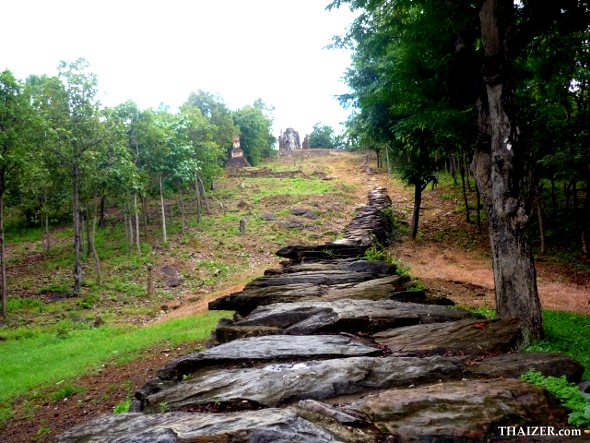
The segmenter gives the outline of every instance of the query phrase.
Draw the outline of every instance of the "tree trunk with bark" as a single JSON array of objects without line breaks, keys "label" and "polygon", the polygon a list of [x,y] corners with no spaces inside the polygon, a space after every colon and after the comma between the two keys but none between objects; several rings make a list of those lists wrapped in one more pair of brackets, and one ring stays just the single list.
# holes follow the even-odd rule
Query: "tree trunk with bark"
[{"label": "tree trunk with bark", "polygon": [[141,255],[140,239],[139,224],[139,211],[137,201],[137,193],[136,191],[133,195],[133,212],[134,218],[135,238],[135,242],[136,248],[138,255]]},{"label": "tree trunk with bark", "polygon": [[7,316],[7,289],[6,266],[5,247],[4,224],[4,177],[5,173],[1,170],[0,185],[0,257],[0,298],[1,302],[0,323],[4,321]]},{"label": "tree trunk with bark", "polygon": [[[95,238],[97,225],[99,218],[98,212],[100,208],[95,207],[92,214],[92,219],[88,221],[88,225],[92,224],[89,233],[89,249],[94,259],[97,276],[96,284],[100,287],[102,284],[102,277],[101,264],[99,256],[97,251],[96,246]],[[95,202],[97,201],[97,197],[94,198]]]},{"label": "tree trunk with bark", "polygon": [[415,183],[414,184],[414,205],[412,217],[410,227],[410,238],[415,241],[418,231],[419,221],[422,193],[426,186],[420,181]]},{"label": "tree trunk with bark", "polygon": [[469,203],[466,185],[465,169],[463,164],[461,164],[460,168],[460,172],[462,187],[462,192],[464,201],[466,222],[471,224],[470,214]]},{"label": "tree trunk with bark", "polygon": [[202,207],[201,195],[198,171],[195,171],[195,189],[196,201],[197,219],[197,223],[200,223],[201,219]]},{"label": "tree trunk with bark", "polygon": [[488,217],[495,285],[497,315],[501,318],[519,318],[526,330],[525,342],[542,337],[543,333],[543,318],[537,287],[535,266],[528,234],[529,216],[527,212],[523,185],[526,177],[524,159],[525,144],[520,143],[516,117],[516,107],[510,80],[511,57],[509,44],[511,27],[514,23],[514,6],[512,0],[483,0],[480,12],[480,18],[484,56],[483,78],[485,90],[479,101],[479,119],[480,135],[474,154],[474,173],[486,206]]},{"label": "tree trunk with bark", "polygon": [[167,242],[167,231],[166,224],[165,203],[164,199],[163,178],[161,174],[160,173],[159,179],[160,201],[161,210],[162,226],[162,233],[163,243],[166,244]]},{"label": "tree trunk with bark", "polygon": [[80,205],[79,190],[80,172],[78,164],[73,164],[73,214],[74,238],[75,261],[74,266],[74,281],[73,296],[79,296],[81,293],[82,280],[83,274],[81,264],[81,245],[82,241],[81,236],[81,220]]},{"label": "tree trunk with bark", "polygon": [[49,214],[47,200],[47,195],[45,192],[44,197],[44,236],[45,244],[44,253],[47,257],[50,253],[51,245],[49,227]]}]

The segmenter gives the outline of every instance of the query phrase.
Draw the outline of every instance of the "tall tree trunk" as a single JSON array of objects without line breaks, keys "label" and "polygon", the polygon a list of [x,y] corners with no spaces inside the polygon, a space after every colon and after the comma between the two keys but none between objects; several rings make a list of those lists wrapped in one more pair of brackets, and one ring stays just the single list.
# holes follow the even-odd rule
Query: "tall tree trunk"
[{"label": "tall tree trunk", "polygon": [[141,255],[140,241],[139,224],[139,212],[137,202],[137,193],[136,191],[133,195],[133,207],[135,235],[135,240],[136,248],[138,255]]},{"label": "tall tree trunk", "polygon": [[474,191],[473,190],[471,186],[470,175],[470,169],[468,166],[468,162],[466,153],[463,153],[463,158],[461,163],[462,173],[463,175],[464,173],[465,181],[467,186],[467,190],[470,192]]},{"label": "tall tree trunk", "polygon": [[98,224],[100,228],[104,228],[105,226],[105,212],[106,196],[104,193],[100,198],[100,215],[99,222]]},{"label": "tall tree trunk", "polygon": [[455,185],[457,185],[457,179],[456,175],[457,169],[457,161],[454,155],[449,156],[449,165],[448,169],[450,174],[453,179]]},{"label": "tall tree trunk", "polygon": [[422,193],[426,186],[419,181],[414,184],[414,204],[411,222],[410,227],[410,239],[415,240],[417,235],[418,229],[421,203]]},{"label": "tall tree trunk", "polygon": [[162,224],[162,229],[163,243],[166,244],[167,242],[166,215],[165,212],[165,206],[163,186],[163,178],[161,174],[160,173],[159,179],[160,201],[161,210]]},{"label": "tall tree trunk", "polygon": [[86,231],[85,222],[85,213],[83,208],[81,204],[80,205],[80,219],[79,217],[80,223],[80,251],[82,255],[85,253],[85,249],[84,239],[84,235]]},{"label": "tall tree trunk", "polygon": [[74,281],[73,296],[79,296],[81,292],[83,273],[81,265],[81,220],[79,194],[79,189],[80,173],[79,166],[76,162],[73,166],[73,214],[74,236],[75,263],[74,264]]},{"label": "tall tree trunk", "polygon": [[49,213],[47,203],[47,195],[45,192],[44,197],[44,227],[45,247],[44,251],[45,255],[49,255],[51,246],[49,230]]},{"label": "tall tree trunk", "polygon": [[140,194],[142,201],[142,210],[143,218],[144,230],[144,234],[147,239],[148,236],[148,226],[149,222],[148,205],[147,196],[143,194]]},{"label": "tall tree trunk", "polygon": [[526,209],[523,183],[526,176],[524,162],[525,146],[519,142],[516,118],[516,105],[510,80],[511,57],[509,45],[510,37],[509,33],[514,21],[514,11],[513,0],[484,0],[480,12],[480,17],[484,58],[483,76],[485,91],[478,103],[480,135],[474,154],[474,173],[485,202],[488,216],[495,287],[497,316],[504,319],[517,318],[521,320],[525,331],[524,343],[543,336],[543,316],[537,288],[535,268],[528,233],[529,217]]},{"label": "tall tree trunk", "polygon": [[183,235],[185,234],[186,230],[186,219],[185,215],[184,196],[184,191],[182,187],[179,192],[178,202],[179,210],[181,218],[181,231]]},{"label": "tall tree trunk", "polygon": [[83,211],[84,219],[85,219],[86,235],[87,244],[86,257],[90,257],[92,250],[92,241],[91,236],[92,226],[91,219],[90,206],[89,202],[87,202]]},{"label": "tall tree trunk", "polygon": [[479,190],[479,185],[478,187],[476,182],[476,203],[477,207],[476,212],[476,219],[477,227],[481,229],[481,194]]},{"label": "tall tree trunk", "polygon": [[3,322],[7,316],[7,287],[6,268],[5,247],[4,224],[4,170],[2,170],[0,179],[0,295],[1,305],[0,322]]},{"label": "tall tree trunk", "polygon": [[[89,248],[92,254],[95,264],[97,276],[96,284],[100,287],[102,283],[101,264],[99,256],[97,252],[95,240],[96,229],[98,221],[98,211],[99,209],[96,204],[92,213],[92,220],[88,222],[89,226],[91,223],[91,228],[89,232]],[[95,197],[95,203],[98,199],[98,197]]]},{"label": "tall tree trunk", "polygon": [[557,216],[557,210],[556,193],[555,178],[554,174],[551,174],[550,183],[551,181],[551,205],[552,209],[551,214],[552,221],[555,221]]},{"label": "tall tree trunk", "polygon": [[539,254],[545,256],[546,252],[545,233],[544,222],[542,207],[542,200],[539,185],[536,180],[532,187],[533,201],[533,206],[536,210],[538,223],[539,235],[540,247]]},{"label": "tall tree trunk", "polygon": [[205,205],[205,210],[208,215],[210,213],[210,209],[208,200],[204,183],[201,176],[199,174],[199,182],[201,191],[202,199]]},{"label": "tall tree trunk", "polygon": [[468,196],[466,187],[465,170],[463,162],[460,163],[462,163],[460,167],[460,172],[462,187],[462,192],[464,201],[465,209],[466,222],[471,224]]},{"label": "tall tree trunk", "polygon": [[198,171],[195,171],[195,185],[196,201],[197,219],[197,223],[200,223],[201,219],[202,207],[201,198],[201,194],[199,180],[199,176]]}]

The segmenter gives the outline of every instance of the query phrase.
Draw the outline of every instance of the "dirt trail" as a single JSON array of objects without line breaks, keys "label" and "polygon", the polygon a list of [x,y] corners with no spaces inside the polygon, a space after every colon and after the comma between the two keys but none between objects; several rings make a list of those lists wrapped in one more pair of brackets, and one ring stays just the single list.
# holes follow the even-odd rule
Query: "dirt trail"
[{"label": "dirt trail", "polygon": [[[447,198],[441,190],[429,188],[424,192],[418,239],[414,242],[406,238],[391,247],[388,251],[410,270],[411,275],[422,282],[431,292],[449,297],[464,306],[493,308],[495,304],[493,272],[489,255],[489,245],[484,222],[480,231],[475,225],[466,223],[464,214],[455,212],[459,203]],[[337,153],[326,166],[335,180],[352,186],[355,200],[359,206],[364,204],[368,191],[379,185],[387,188],[398,217],[409,224],[413,203],[413,190],[390,178],[386,172],[369,166],[369,175],[360,167],[361,156],[354,156],[352,162],[349,153]],[[544,308],[590,315],[590,283],[579,278],[562,263],[540,260],[536,263],[540,296]],[[262,274],[268,263],[264,262],[260,267],[232,279],[232,283],[209,295],[198,303],[183,306],[179,309],[171,312],[164,318],[180,317],[206,311],[208,300],[233,292],[239,292],[248,279]],[[374,164],[374,159],[370,159],[368,164]]]}]

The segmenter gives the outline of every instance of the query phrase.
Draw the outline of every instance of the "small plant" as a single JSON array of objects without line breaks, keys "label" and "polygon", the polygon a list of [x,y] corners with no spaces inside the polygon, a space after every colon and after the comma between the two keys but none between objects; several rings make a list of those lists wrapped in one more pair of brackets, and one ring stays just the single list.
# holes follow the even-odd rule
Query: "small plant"
[{"label": "small plant", "polygon": [[572,411],[568,416],[568,423],[574,426],[590,428],[590,396],[581,392],[579,388],[573,383],[568,382],[564,376],[559,377],[545,376],[540,372],[532,369],[521,376],[521,379],[532,384],[543,387],[559,399],[565,407]]},{"label": "small plant", "polygon": [[57,401],[59,400],[63,400],[71,396],[84,391],[82,387],[66,384],[60,389],[52,394],[52,398]]},{"label": "small plant", "polygon": [[74,326],[71,320],[61,320],[56,326],[56,336],[59,338],[67,338],[74,329]]},{"label": "small plant", "polygon": [[467,308],[468,311],[478,314],[482,315],[487,318],[494,318],[496,317],[496,313],[495,309],[485,306],[484,307],[474,308]]},{"label": "small plant", "polygon": [[0,428],[8,421],[12,419],[14,416],[14,412],[13,410],[8,403],[0,403]]},{"label": "small plant", "polygon": [[161,402],[160,404],[159,402],[160,412],[163,413],[168,412],[170,409],[170,407],[168,403],[166,402]]},{"label": "small plant", "polygon": [[113,408],[113,413],[118,414],[127,413],[128,412],[131,405],[131,399],[127,399],[120,402]]},{"label": "small plant", "polygon": [[44,436],[51,433],[52,432],[51,428],[42,427],[37,430],[36,437],[33,438],[32,441],[37,441],[41,440]]}]

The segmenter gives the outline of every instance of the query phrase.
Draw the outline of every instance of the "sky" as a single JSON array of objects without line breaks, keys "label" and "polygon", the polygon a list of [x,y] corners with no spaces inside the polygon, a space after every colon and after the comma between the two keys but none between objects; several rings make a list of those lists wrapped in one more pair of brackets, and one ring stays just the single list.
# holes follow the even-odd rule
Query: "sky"
[{"label": "sky", "polygon": [[114,106],[132,99],[143,109],[164,103],[174,109],[184,102],[192,91],[202,90],[218,94],[232,111],[251,104],[259,98],[275,109],[272,113],[274,134],[293,126],[303,138],[317,122],[331,126],[339,133],[350,111],[342,108],[335,96],[348,92],[342,77],[350,62],[350,54],[342,50],[324,49],[335,35],[343,35],[355,16],[346,6],[330,11],[324,10],[329,0],[7,0],[1,0],[0,7],[2,22],[0,29],[0,70],[9,69],[21,81],[31,74],[56,75],[59,62],[85,58],[90,64],[90,70],[98,76],[101,103],[106,106]]}]

